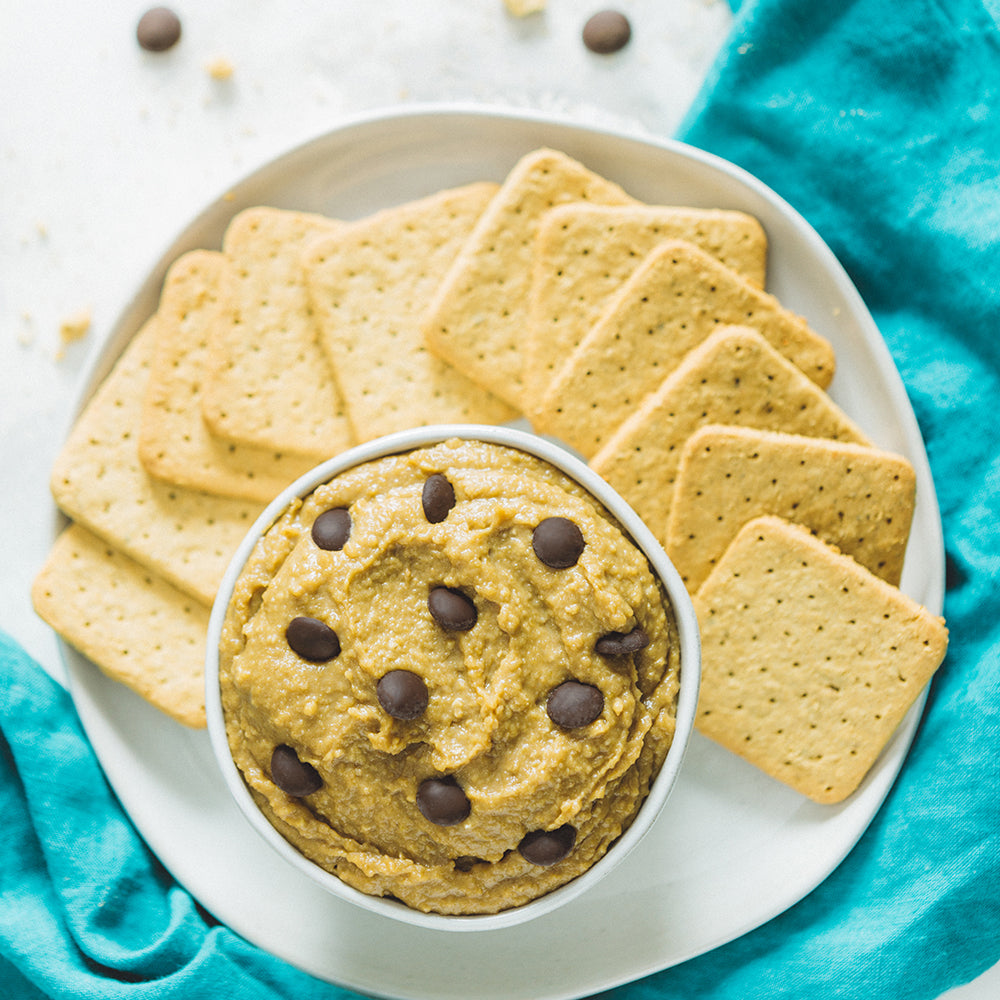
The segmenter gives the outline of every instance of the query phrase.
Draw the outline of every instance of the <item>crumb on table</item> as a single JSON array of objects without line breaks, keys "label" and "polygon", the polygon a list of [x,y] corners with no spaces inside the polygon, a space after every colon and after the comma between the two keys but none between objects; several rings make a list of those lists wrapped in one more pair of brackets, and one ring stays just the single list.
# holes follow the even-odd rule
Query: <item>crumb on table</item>
[{"label": "crumb on table", "polygon": [[216,57],[209,62],[206,66],[206,70],[212,79],[221,81],[230,79],[234,72],[234,67],[232,63],[224,57]]},{"label": "crumb on table", "polygon": [[539,13],[545,10],[546,0],[504,0],[505,6],[509,13],[518,17],[523,17],[535,13]]}]

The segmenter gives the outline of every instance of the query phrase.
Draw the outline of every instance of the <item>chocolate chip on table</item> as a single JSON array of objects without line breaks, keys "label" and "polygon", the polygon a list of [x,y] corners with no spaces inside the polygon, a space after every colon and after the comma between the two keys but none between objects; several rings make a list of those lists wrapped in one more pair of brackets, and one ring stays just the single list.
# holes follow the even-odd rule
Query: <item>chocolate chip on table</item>
[{"label": "chocolate chip on table", "polygon": [[453,486],[443,474],[434,473],[425,481],[422,492],[422,503],[424,515],[429,523],[440,523],[445,519],[450,511],[455,505],[456,500]]},{"label": "chocolate chip on table", "polygon": [[181,23],[176,13],[167,7],[153,7],[146,11],[139,20],[136,29],[136,37],[139,44],[143,49],[153,52],[162,52],[171,48],[179,41],[181,34]]},{"label": "chocolate chip on table", "polygon": [[471,599],[459,591],[444,587],[436,587],[430,590],[428,601],[429,611],[436,622],[443,628],[450,631],[468,631],[477,623],[478,613],[475,605]]},{"label": "chocolate chip on table", "polygon": [[547,713],[553,722],[564,728],[576,728],[588,725],[602,714],[604,706],[604,698],[602,692],[596,687],[573,680],[569,680],[552,689],[547,699],[546,706]]},{"label": "chocolate chip on table", "polygon": [[272,754],[270,768],[272,781],[286,794],[296,797],[302,797],[316,792],[323,784],[322,778],[313,766],[306,762],[301,761],[292,747],[283,744],[276,747]]},{"label": "chocolate chip on table", "polygon": [[416,797],[417,807],[427,820],[439,826],[450,826],[458,824],[470,815],[471,805],[466,795],[453,777],[425,779],[419,786]]},{"label": "chocolate chip on table", "polygon": [[607,9],[594,14],[585,24],[582,33],[583,42],[588,49],[599,54],[608,54],[620,51],[631,39],[631,26],[625,15],[618,11]]},{"label": "chocolate chip on table", "polygon": [[595,645],[596,652],[601,655],[608,656],[616,656],[627,655],[641,651],[649,644],[649,637],[641,627],[637,626],[627,633],[611,632],[598,639]]},{"label": "chocolate chip on table", "polygon": [[551,568],[560,569],[570,568],[576,564],[586,545],[580,528],[568,518],[556,516],[547,518],[540,522],[533,531],[532,544],[535,554],[543,563]]},{"label": "chocolate chip on table", "polygon": [[425,682],[419,675],[404,669],[394,669],[382,676],[376,687],[377,698],[384,711],[393,718],[408,721],[419,717],[426,710],[428,703],[428,692]]},{"label": "chocolate chip on table", "polygon": [[572,825],[566,824],[552,831],[538,830],[527,834],[520,842],[518,850],[524,859],[533,864],[541,866],[551,865],[566,857],[574,845],[577,831]]},{"label": "chocolate chip on table", "polygon": [[337,633],[323,622],[315,618],[300,616],[293,619],[286,628],[285,635],[289,647],[302,658],[317,663],[326,662],[338,656],[341,648]]},{"label": "chocolate chip on table", "polygon": [[319,548],[330,551],[339,551],[344,547],[350,535],[352,524],[350,513],[346,508],[333,508],[322,513],[315,519],[311,531],[311,537]]}]

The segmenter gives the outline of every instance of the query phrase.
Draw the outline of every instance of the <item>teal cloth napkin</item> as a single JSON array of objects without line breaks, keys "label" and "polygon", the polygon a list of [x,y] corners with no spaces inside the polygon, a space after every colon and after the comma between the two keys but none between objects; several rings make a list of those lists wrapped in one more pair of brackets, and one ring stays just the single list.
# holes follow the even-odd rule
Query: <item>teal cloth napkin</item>
[{"label": "teal cloth napkin", "polygon": [[253,947],[204,912],[164,871],[130,824],[104,778],[67,693],[9,638],[0,632],[0,999],[21,1000],[48,997],[64,1000],[190,1000],[220,996],[232,1000],[331,1000],[355,995],[323,984]]},{"label": "teal cloth napkin", "polygon": [[[996,414],[1000,387],[1000,117],[1000,8],[996,0],[837,0],[760,0],[738,6],[735,28],[680,137],[733,160],[763,179],[805,214],[842,260],[875,316],[902,373],[926,439],[944,521],[949,570],[946,609],[952,638],[949,656],[933,682],[922,723],[900,777],[867,833],[837,871],[806,899],[754,932],[697,959],[606,994],[619,1000],[751,1000],[755,998],[932,998],[1000,960],[1000,552],[1000,427]],[[0,996],[7,998],[170,1000],[222,995],[237,1000],[333,1000],[354,995],[297,972],[216,923],[160,867],[130,825],[102,776],[66,694],[10,640],[0,635]]]},{"label": "teal cloth napkin", "polygon": [[971,979],[1000,959],[1000,421],[1000,6],[995,0],[750,0],[735,4],[735,28],[678,137],[733,161],[759,177],[803,213],[842,261],[872,312],[903,377],[927,445],[944,524],[948,571],[945,613],[951,632],[949,655],[931,685],[923,719],[901,775],[868,831],[838,870],[802,902],[756,931],[712,953],[615,992],[614,997],[689,1000],[929,998]]}]

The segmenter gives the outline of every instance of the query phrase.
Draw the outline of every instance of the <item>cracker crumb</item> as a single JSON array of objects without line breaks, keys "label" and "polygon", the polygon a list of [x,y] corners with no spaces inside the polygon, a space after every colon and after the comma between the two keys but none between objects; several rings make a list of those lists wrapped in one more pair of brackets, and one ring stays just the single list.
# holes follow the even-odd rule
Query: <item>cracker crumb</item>
[{"label": "cracker crumb", "polygon": [[234,72],[234,67],[232,63],[224,57],[217,57],[206,64],[206,70],[212,79],[222,81],[230,79]]},{"label": "cracker crumb", "polygon": [[505,7],[510,14],[517,17],[524,17],[531,14],[543,12],[546,6],[546,0],[504,0]]},{"label": "cracker crumb", "polygon": [[81,339],[88,333],[92,322],[91,310],[87,308],[82,308],[64,319],[60,325],[59,332],[61,341],[64,346]]},{"label": "cracker crumb", "polygon": [[17,341],[20,346],[24,348],[29,348],[33,346],[35,341],[35,333],[33,319],[32,315],[27,311],[21,314],[22,324],[17,337]]}]

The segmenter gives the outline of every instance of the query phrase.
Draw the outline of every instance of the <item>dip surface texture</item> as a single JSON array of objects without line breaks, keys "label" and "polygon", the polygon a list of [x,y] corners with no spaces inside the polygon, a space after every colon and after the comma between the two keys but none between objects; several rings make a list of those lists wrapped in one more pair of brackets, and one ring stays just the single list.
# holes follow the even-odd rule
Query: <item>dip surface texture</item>
[{"label": "dip surface texture", "polygon": [[672,742],[678,686],[678,636],[671,608],[645,557],[601,506],[557,469],[520,451],[478,442],[454,440],[349,469],[293,506],[262,536],[238,581],[225,622],[220,651],[220,683],[230,751],[264,815],[302,854],[362,892],[395,897],[416,909],[451,914],[494,913],[541,896],[590,868],[633,820]]}]

